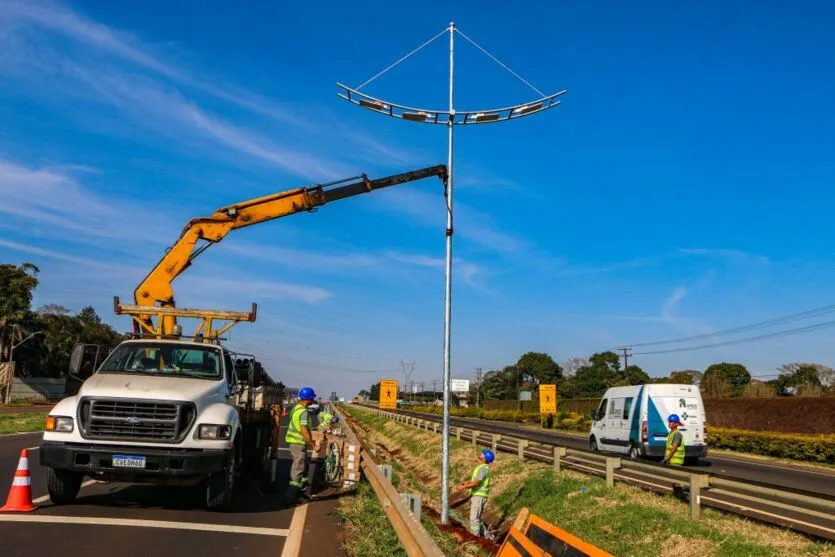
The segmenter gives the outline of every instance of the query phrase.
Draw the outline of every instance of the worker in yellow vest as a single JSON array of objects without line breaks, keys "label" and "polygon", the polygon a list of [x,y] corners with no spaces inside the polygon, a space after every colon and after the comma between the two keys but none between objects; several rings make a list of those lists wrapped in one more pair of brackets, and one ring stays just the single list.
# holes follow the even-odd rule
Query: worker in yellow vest
[{"label": "worker in yellow vest", "polygon": [[479,456],[480,463],[474,470],[469,481],[462,482],[457,488],[461,490],[469,489],[470,501],[471,505],[470,510],[470,531],[475,535],[484,537],[485,531],[482,515],[489,496],[490,486],[490,464],[494,461],[495,455],[491,450],[483,449]]},{"label": "worker in yellow vest", "polygon": [[678,465],[683,465],[685,456],[685,450],[682,433],[677,429],[682,425],[678,414],[671,414],[668,418],[668,424],[670,431],[667,437],[666,443],[665,456],[662,462],[667,464]]},{"label": "worker in yellow vest", "polygon": [[291,454],[292,462],[288,487],[284,498],[286,503],[291,504],[295,503],[301,492],[310,500],[311,494],[301,490],[308,464],[308,448],[313,448],[315,444],[310,429],[308,407],[315,402],[316,396],[314,390],[309,387],[303,387],[299,392],[299,401],[290,412],[290,419],[285,436],[285,441],[288,445]]}]

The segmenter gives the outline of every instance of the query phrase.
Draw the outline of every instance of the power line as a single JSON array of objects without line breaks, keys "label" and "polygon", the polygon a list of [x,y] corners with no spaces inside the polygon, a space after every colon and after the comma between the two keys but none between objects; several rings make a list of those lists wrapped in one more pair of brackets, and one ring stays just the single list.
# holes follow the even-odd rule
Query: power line
[{"label": "power line", "polygon": [[634,355],[642,355],[661,354],[690,351],[708,348],[733,345],[773,338],[805,333],[823,329],[835,326],[835,320],[832,320],[813,325],[808,325],[803,327],[741,339],[697,346],[671,349],[642,352],[635,352]]},{"label": "power line", "polygon": [[702,334],[659,341],[629,344],[630,347],[652,346],[668,344],[675,344],[689,341],[702,339],[749,331],[767,327],[801,320],[821,315],[835,311],[835,304],[817,308],[764,321],[709,333]]}]

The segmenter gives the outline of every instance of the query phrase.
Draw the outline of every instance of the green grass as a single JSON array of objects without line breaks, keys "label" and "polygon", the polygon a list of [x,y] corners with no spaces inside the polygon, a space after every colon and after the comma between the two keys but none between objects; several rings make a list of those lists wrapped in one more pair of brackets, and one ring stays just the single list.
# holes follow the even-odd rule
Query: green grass
[{"label": "green grass", "polygon": [[378,557],[405,557],[407,554],[400,544],[396,534],[369,483],[360,482],[353,496],[341,498],[337,513],[346,524],[346,535],[343,544],[346,553],[351,557],[357,556]]},{"label": "green grass", "polygon": [[46,415],[41,413],[22,413],[6,415],[0,414],[0,434],[4,434],[26,432],[37,432],[42,431],[46,420]]},{"label": "green grass", "polygon": [[[513,454],[501,452],[493,466],[495,488],[487,506],[495,516],[505,517],[505,527],[524,506],[549,522],[615,555],[645,556],[668,555],[697,555],[701,557],[725,557],[803,555],[835,556],[835,545],[814,542],[801,535],[709,509],[703,509],[700,521],[690,521],[688,506],[670,497],[661,496],[618,482],[614,488],[608,488],[603,479],[567,470],[555,477],[550,466],[532,462],[519,463]],[[363,426],[385,436],[384,442],[389,449],[397,448],[409,453],[410,463],[401,474],[403,486],[423,493],[424,500],[439,501],[440,495],[435,485],[428,485],[417,476],[437,475],[440,458],[440,439],[428,440],[426,431],[384,420],[358,409],[349,413]],[[471,471],[471,459],[479,451],[469,443],[451,439],[451,481]],[[466,504],[456,511],[466,512]]]}]

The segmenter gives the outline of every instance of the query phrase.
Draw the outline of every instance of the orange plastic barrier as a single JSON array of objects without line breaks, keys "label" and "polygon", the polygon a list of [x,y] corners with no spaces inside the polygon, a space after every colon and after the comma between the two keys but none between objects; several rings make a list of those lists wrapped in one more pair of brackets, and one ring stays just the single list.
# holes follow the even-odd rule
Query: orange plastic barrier
[{"label": "orange plastic barrier", "polygon": [[500,557],[612,557],[614,556],[580,539],[534,515],[530,515],[529,510],[525,508],[521,510],[497,554]]}]

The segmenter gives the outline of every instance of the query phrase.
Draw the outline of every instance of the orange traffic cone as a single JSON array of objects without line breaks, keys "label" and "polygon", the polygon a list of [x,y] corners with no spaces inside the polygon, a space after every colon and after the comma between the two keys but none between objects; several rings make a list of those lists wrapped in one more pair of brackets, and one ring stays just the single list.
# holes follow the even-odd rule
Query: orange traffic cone
[{"label": "orange traffic cone", "polygon": [[28,464],[28,450],[23,448],[19,462],[5,506],[0,508],[0,512],[26,512],[34,510],[38,507],[32,504],[31,483]]}]

